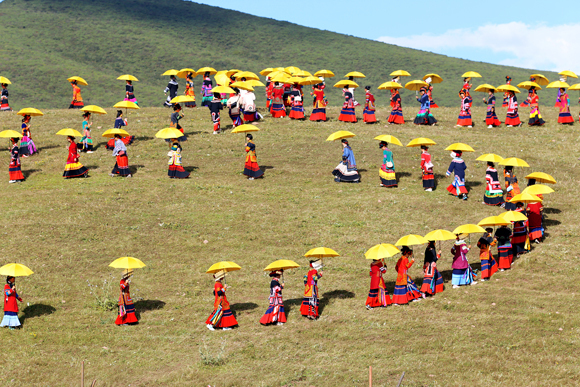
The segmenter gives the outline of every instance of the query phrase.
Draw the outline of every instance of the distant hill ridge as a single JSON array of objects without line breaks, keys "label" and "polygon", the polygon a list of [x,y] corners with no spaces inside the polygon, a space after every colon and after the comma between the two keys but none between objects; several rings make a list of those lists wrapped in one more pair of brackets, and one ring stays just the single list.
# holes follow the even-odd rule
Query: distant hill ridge
[{"label": "distant hill ridge", "polygon": [[[483,74],[482,83],[503,84],[505,75],[510,75],[516,84],[525,80],[536,71],[464,60],[302,26],[181,0],[4,0],[0,5],[0,74],[9,78],[13,84],[9,88],[12,107],[65,108],[70,103],[72,92],[66,78],[75,75],[85,78],[90,86],[83,88],[84,103],[110,107],[124,97],[124,82],[116,80],[117,76],[127,73],[137,76],[141,81],[135,83],[136,96],[141,106],[160,106],[163,101],[163,90],[169,78],[160,76],[166,69],[211,66],[219,70],[235,68],[257,72],[267,67],[294,66],[313,72],[323,68],[332,70],[337,75],[326,83],[331,86],[349,71],[362,71],[367,77],[359,82],[361,89],[366,85],[372,86],[379,106],[388,105],[387,93],[376,89],[379,84],[390,79],[389,74],[396,69],[405,69],[413,75],[402,82],[420,78],[433,71],[443,77],[444,83],[435,85],[434,99],[441,106],[459,106],[457,94],[462,85],[461,74],[469,69]],[[343,100],[338,89],[328,87],[327,92],[331,105],[340,105]],[[553,105],[556,91],[541,91],[541,104]],[[417,104],[412,91],[403,91],[403,105]],[[262,89],[257,88],[258,103],[264,100]],[[355,96],[362,103],[364,91],[360,89]],[[557,78],[556,73],[542,72],[551,80]],[[196,95],[200,93],[201,78],[196,80]],[[181,80],[180,94],[185,89]],[[474,95],[477,104],[480,95]]]}]

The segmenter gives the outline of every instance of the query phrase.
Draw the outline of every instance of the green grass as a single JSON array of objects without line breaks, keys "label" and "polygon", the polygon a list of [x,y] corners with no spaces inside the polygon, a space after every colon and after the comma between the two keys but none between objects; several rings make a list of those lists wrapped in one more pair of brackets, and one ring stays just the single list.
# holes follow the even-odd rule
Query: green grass
[{"label": "green grass", "polygon": [[[107,176],[115,163],[99,134],[110,126],[112,113],[95,119],[93,134],[99,149],[80,159],[91,170],[89,179],[63,180],[61,176],[67,155],[66,138],[53,134],[63,127],[80,127],[80,111],[48,110],[43,118],[33,118],[32,134],[42,153],[22,161],[27,180],[21,184],[7,184],[8,152],[2,152],[4,177],[0,208],[3,215],[2,261],[26,263],[36,274],[16,281],[24,301],[21,307],[22,331],[0,330],[4,360],[0,378],[5,386],[47,386],[78,385],[81,361],[85,360],[86,380],[98,379],[97,386],[367,386],[368,367],[373,366],[374,386],[395,386],[402,371],[407,372],[403,386],[562,386],[575,384],[578,372],[579,319],[576,307],[578,272],[577,236],[580,222],[577,202],[578,162],[569,145],[578,142],[576,127],[558,127],[553,109],[543,111],[549,124],[543,128],[485,129],[480,122],[486,112],[475,108],[476,129],[453,129],[459,109],[435,109],[440,126],[428,128],[337,123],[338,110],[330,109],[328,124],[267,119],[255,136],[259,165],[267,168],[264,179],[249,182],[241,175],[244,159],[243,136],[228,132],[214,137],[207,109],[186,110],[183,165],[194,169],[190,180],[167,179],[167,145],[152,136],[169,121],[169,109],[147,108],[129,114],[128,130],[139,138],[129,149],[129,163],[137,170],[131,180]],[[548,239],[490,282],[453,290],[448,282],[446,290],[432,299],[406,306],[369,311],[364,308],[369,286],[368,265],[362,254],[375,243],[393,243],[402,235],[472,223],[501,211],[482,204],[485,165],[474,158],[488,152],[521,157],[531,165],[529,171],[516,171],[521,181],[525,172],[544,171],[557,178],[556,193],[546,196]],[[374,136],[392,133],[404,143],[423,135],[439,143],[431,148],[440,188],[428,194],[421,189],[418,149],[393,146],[399,189],[379,188],[378,170],[382,157]],[[142,259],[148,267],[136,271],[131,290],[141,317],[139,326],[115,327],[116,312],[95,303],[95,290],[101,298],[117,299],[119,272],[107,264],[125,254]],[[241,327],[229,332],[209,332],[203,323],[213,309],[212,279],[204,270],[219,260],[234,260],[243,269],[228,276],[229,298]],[[317,245],[331,247],[342,255],[328,262],[319,286],[324,306],[319,322],[306,321],[298,313],[307,261],[302,255]],[[259,319],[266,309],[270,278],[262,271],[267,264],[280,258],[293,259],[304,267],[286,273],[284,295],[289,323],[282,327],[260,327]],[[450,160],[446,145],[459,141],[472,145],[477,152],[465,155],[470,198],[466,203],[449,196],[444,189],[450,180],[442,178]],[[340,159],[340,143],[323,141],[330,133],[345,128],[357,134],[351,141],[363,179],[361,184],[334,184],[331,172]],[[444,244],[439,269],[447,272],[451,267],[450,244]],[[4,113],[0,129],[15,128],[20,121],[15,114]],[[422,248],[409,274],[421,283]],[[394,259],[388,262],[387,286],[392,295],[395,277]],[[469,255],[470,262],[479,263],[475,249]],[[389,112],[380,108],[377,116],[383,120]],[[417,110],[404,109],[408,121]]]},{"label": "green grass", "polygon": [[[83,1],[61,0],[4,0],[0,5],[0,34],[2,38],[0,74],[9,78],[14,84],[10,86],[12,107],[67,108],[72,98],[72,90],[66,79],[76,74],[88,80],[89,87],[83,87],[82,95],[86,102],[107,107],[124,98],[124,83],[115,79],[122,74],[131,73],[141,80],[135,83],[135,93],[142,106],[161,106],[164,99],[163,90],[168,80],[162,73],[171,68],[212,66],[219,70],[236,68],[258,72],[267,67],[297,66],[313,73],[323,68],[331,69],[337,75],[327,83],[333,84],[350,71],[361,71],[368,77],[360,82],[361,88],[369,84],[375,90],[382,82],[389,81],[392,70],[405,69],[412,74],[412,78],[403,78],[404,82],[422,77],[428,73],[439,73],[445,81],[434,86],[434,100],[445,107],[459,105],[457,94],[463,84],[461,75],[468,70],[478,71],[484,78],[474,80],[475,86],[481,83],[504,84],[506,75],[510,75],[516,84],[529,79],[529,75],[537,71],[465,60],[344,35],[181,0],[91,0]],[[329,102],[336,106],[342,104],[341,90],[328,87]],[[541,103],[554,104],[555,91],[540,91]],[[415,106],[414,92],[402,91],[403,104]],[[385,92],[376,92],[378,106],[386,106],[389,101]],[[199,76],[195,80],[196,94],[200,93],[202,80]],[[558,78],[554,72],[542,72],[552,80]],[[263,99],[263,89],[258,89],[257,97]],[[364,93],[361,89],[357,97],[362,101]],[[179,92],[186,90],[182,79]]]}]

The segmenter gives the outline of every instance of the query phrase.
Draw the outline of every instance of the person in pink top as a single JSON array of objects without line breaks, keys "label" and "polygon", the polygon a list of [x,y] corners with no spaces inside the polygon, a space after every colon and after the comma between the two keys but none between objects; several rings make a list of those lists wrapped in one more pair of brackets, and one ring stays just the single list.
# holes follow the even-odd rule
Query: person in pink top
[{"label": "person in pink top", "polygon": [[463,239],[464,236],[458,234],[457,239],[451,250],[451,254],[453,255],[452,271],[452,284],[454,289],[464,285],[474,285],[478,283],[475,280],[475,275],[468,262],[467,255],[472,246],[468,246]]}]

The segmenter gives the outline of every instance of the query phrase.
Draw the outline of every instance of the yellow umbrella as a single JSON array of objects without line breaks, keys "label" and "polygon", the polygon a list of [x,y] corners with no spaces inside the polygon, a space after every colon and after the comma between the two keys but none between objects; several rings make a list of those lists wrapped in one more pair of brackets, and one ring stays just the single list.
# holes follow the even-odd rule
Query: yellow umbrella
[{"label": "yellow umbrella", "polygon": [[22,109],[16,114],[22,116],[28,115],[32,117],[38,116],[42,116],[44,115],[40,110],[33,108],[26,108]]},{"label": "yellow umbrella", "polygon": [[412,75],[408,72],[404,70],[398,70],[393,72],[389,75],[394,77],[401,76],[410,76]]},{"label": "yellow umbrella", "polygon": [[568,90],[570,91],[575,90],[580,90],[580,83],[576,83],[578,84],[574,84],[570,86]]},{"label": "yellow umbrella", "polygon": [[400,238],[395,244],[395,246],[408,246],[424,244],[428,243],[428,240],[423,237],[424,236],[414,234],[410,234]]},{"label": "yellow umbrella", "polygon": [[326,140],[327,141],[331,141],[340,140],[346,138],[350,138],[355,136],[355,134],[349,131],[347,131],[341,130],[343,131],[338,131],[336,132],[331,134]]},{"label": "yellow umbrella", "polygon": [[[232,89],[232,87],[225,86],[215,86],[211,91],[211,92],[216,93],[220,93],[228,94],[235,93],[235,90]],[[237,87],[235,86],[234,86],[233,87]]]},{"label": "yellow umbrella", "polygon": [[420,90],[423,87],[428,87],[428,85],[425,81],[421,80],[414,80],[405,84],[405,88],[409,90],[416,91]]},{"label": "yellow umbrella", "polygon": [[181,96],[177,96],[170,100],[171,103],[173,104],[182,103],[193,102],[195,101],[193,97],[184,95],[179,95]]},{"label": "yellow umbrella", "polygon": [[322,82],[319,77],[313,76],[308,76],[304,78],[303,78],[301,82],[299,83],[302,85],[314,85],[322,83]]},{"label": "yellow umbrella", "polygon": [[214,68],[208,67],[203,67],[196,71],[196,73],[202,74],[200,73],[206,74],[204,73],[209,72],[211,76],[212,75],[217,73],[217,72]]},{"label": "yellow umbrella", "polygon": [[179,72],[179,71],[175,69],[171,69],[166,71],[161,75],[164,76],[172,76],[170,75],[177,76]]},{"label": "yellow umbrella", "polygon": [[399,89],[403,87],[402,85],[396,82],[389,81],[381,84],[378,88],[378,89],[382,90],[386,90]]},{"label": "yellow umbrella", "polygon": [[510,202],[515,203],[519,202],[526,203],[533,203],[540,202],[544,201],[537,196],[529,193],[521,193],[516,195],[510,200]]},{"label": "yellow umbrella", "polygon": [[134,102],[128,101],[120,101],[113,106],[116,108],[137,109],[140,109],[140,107],[136,104]]},{"label": "yellow umbrella", "polygon": [[247,71],[243,71],[235,74],[234,77],[236,79],[241,78],[245,78],[248,80],[250,79],[259,80],[259,78],[255,73]]},{"label": "yellow umbrella", "polygon": [[499,216],[492,216],[485,218],[478,223],[479,226],[485,227],[494,226],[492,227],[504,225],[508,225],[512,222],[506,220],[503,218]]},{"label": "yellow umbrella", "polygon": [[241,269],[241,267],[235,263],[231,261],[222,261],[212,265],[206,272],[207,273],[216,273],[220,271],[230,272],[231,271],[236,271]]},{"label": "yellow umbrella", "polygon": [[507,158],[498,163],[500,164],[499,165],[509,166],[518,167],[529,167],[528,163],[523,160],[518,158],[513,157],[511,158]]},{"label": "yellow umbrella", "polygon": [[136,258],[132,257],[122,257],[115,260],[111,263],[110,262],[109,266],[114,268],[129,269],[142,268],[146,266],[142,261]]},{"label": "yellow umbrella", "polygon": [[482,77],[479,73],[472,71],[468,71],[462,75],[462,78],[471,78],[478,77],[476,78]]},{"label": "yellow umbrella", "polygon": [[271,79],[272,82],[276,82],[285,83],[290,77],[291,76],[279,74],[274,76]]},{"label": "yellow umbrella", "polygon": [[259,80],[251,79],[250,79],[245,82],[245,83],[253,87],[265,87],[265,84]]},{"label": "yellow umbrella", "polygon": [[277,67],[272,69],[274,70],[272,71],[281,71],[285,72],[287,71],[283,68],[285,67]]},{"label": "yellow umbrella", "polygon": [[241,71],[238,69],[232,69],[230,70],[225,70],[226,75],[229,77],[230,77],[235,74],[239,73]]},{"label": "yellow umbrella", "polygon": [[507,84],[503,84],[505,85],[498,86],[496,89],[496,91],[504,92],[507,91],[512,91],[515,93],[520,93],[519,88],[518,90],[515,86]]},{"label": "yellow umbrella", "polygon": [[554,81],[547,85],[546,88],[567,88],[569,87],[568,83],[561,81]]},{"label": "yellow umbrella", "polygon": [[276,68],[273,72],[268,75],[271,79],[277,76],[291,77],[291,74],[290,74],[283,69],[281,70],[276,70]]},{"label": "yellow umbrella", "polygon": [[412,140],[405,146],[408,147],[419,147],[425,145],[425,146],[436,145],[436,144],[433,140],[426,138],[417,138]]},{"label": "yellow umbrella", "polygon": [[180,131],[178,129],[169,127],[170,128],[165,128],[159,131],[155,134],[155,137],[165,139],[176,139],[182,137],[184,134]]},{"label": "yellow umbrella", "polygon": [[541,90],[541,89],[540,85],[535,82],[529,81],[524,81],[526,82],[522,82],[517,85],[518,88],[523,88],[527,90],[531,89],[533,87],[537,90]]},{"label": "yellow umbrella", "polygon": [[384,141],[390,144],[394,144],[396,145],[403,146],[401,142],[395,137],[391,135],[380,135],[374,138],[375,140]]},{"label": "yellow umbrella", "polygon": [[488,84],[484,84],[477,86],[474,90],[474,91],[479,92],[485,92],[494,91],[495,93],[496,88],[492,85]]},{"label": "yellow umbrella", "polygon": [[378,260],[391,257],[395,255],[400,252],[400,251],[395,245],[382,243],[374,246],[367,250],[364,255],[368,259]]},{"label": "yellow umbrella", "polygon": [[327,78],[334,77],[335,75],[332,71],[324,69],[322,70],[320,70],[314,73],[314,76]]},{"label": "yellow umbrella", "polygon": [[557,73],[562,76],[565,76],[574,78],[578,78],[578,77],[574,72],[567,70]]},{"label": "yellow umbrella", "polygon": [[132,81],[139,81],[136,77],[129,74],[125,74],[118,77],[117,80]]},{"label": "yellow umbrella", "polygon": [[70,82],[75,81],[76,81],[78,86],[79,85],[88,86],[88,84],[83,78],[76,76],[71,77],[66,79]]},{"label": "yellow umbrella", "polygon": [[197,77],[198,74],[197,73],[194,69],[190,68],[184,68],[180,70],[179,71],[177,75],[177,76],[181,78],[187,78],[188,73],[192,73],[192,77],[194,78]]},{"label": "yellow umbrella", "polygon": [[243,124],[238,126],[231,131],[231,133],[243,133],[259,131],[260,129],[254,125],[250,124]]},{"label": "yellow umbrella", "polygon": [[478,161],[495,162],[500,162],[504,160],[501,156],[491,153],[488,154],[484,154],[475,159]]},{"label": "yellow umbrella", "polygon": [[438,74],[430,73],[428,74],[426,74],[423,78],[423,80],[426,80],[427,78],[431,78],[431,82],[430,83],[438,84],[443,82],[442,76],[441,78]]},{"label": "yellow umbrella", "polygon": [[292,75],[299,77],[306,77],[311,76],[313,75],[309,72],[304,70],[302,70]]},{"label": "yellow umbrella", "polygon": [[232,83],[231,79],[225,74],[227,73],[222,73],[220,74],[216,74],[215,77],[214,77],[217,84],[223,86],[227,86],[231,84],[229,83]]},{"label": "yellow umbrella", "polygon": [[85,106],[79,110],[87,112],[94,114],[107,114],[107,112],[102,108],[98,106],[94,105],[87,105],[89,106]]},{"label": "yellow umbrella", "polygon": [[334,87],[341,88],[348,87],[348,88],[352,87],[356,88],[360,86],[359,85],[353,81],[349,80],[341,80],[334,85]]},{"label": "yellow umbrella", "polygon": [[452,233],[449,231],[442,229],[438,229],[430,232],[423,238],[427,239],[429,241],[441,241],[452,240],[456,239],[456,235]]},{"label": "yellow umbrella", "polygon": [[545,185],[541,184],[535,184],[533,185],[528,187],[524,189],[522,193],[528,193],[534,195],[542,195],[549,194],[555,192],[553,189]]},{"label": "yellow umbrella", "polygon": [[28,276],[34,273],[30,269],[24,265],[16,263],[10,263],[0,267],[0,275],[7,276],[17,277],[22,276]]},{"label": "yellow umbrella", "polygon": [[264,271],[268,271],[285,270],[292,269],[300,267],[300,265],[295,262],[291,260],[277,260],[277,261],[270,263],[264,270]]},{"label": "yellow umbrella", "polygon": [[273,72],[273,68],[267,68],[261,71],[260,72],[261,75],[266,76],[272,72]]},{"label": "yellow umbrella", "polygon": [[0,84],[11,84],[10,80],[8,78],[1,76],[0,77]]},{"label": "yellow umbrella", "polygon": [[121,137],[125,137],[129,136],[129,133],[126,131],[122,129],[118,128],[115,128],[107,130],[102,134],[102,137],[113,138],[117,134],[121,135]]},{"label": "yellow umbrella", "polygon": [[245,82],[239,81],[231,84],[230,87],[234,88],[233,87],[249,91],[254,91],[254,88],[249,84]]},{"label": "yellow umbrella", "polygon": [[304,256],[305,257],[318,258],[320,259],[330,257],[338,257],[339,255],[337,252],[329,248],[323,247],[317,247],[319,248],[314,248],[308,251]]},{"label": "yellow umbrella", "polygon": [[545,86],[549,84],[549,82],[548,78],[541,74],[532,74],[529,79],[534,78],[536,83],[540,85]]},{"label": "yellow umbrella", "polygon": [[300,71],[301,71],[301,69],[295,66],[289,66],[284,69],[285,71],[291,74],[294,74]]},{"label": "yellow umbrella", "polygon": [[546,173],[540,172],[534,172],[524,177],[527,179],[533,179],[537,181],[538,183],[551,184],[555,184],[557,183],[555,179],[550,175]]},{"label": "yellow umbrella", "polygon": [[481,233],[485,232],[485,229],[484,229],[480,226],[473,224],[465,224],[456,228],[453,232],[453,234],[459,235],[460,234],[464,234]]},{"label": "yellow umbrella", "polygon": [[82,134],[76,130],[74,129],[68,128],[64,128],[66,129],[62,129],[55,134],[58,135],[69,136],[76,137],[82,137]]},{"label": "yellow umbrella", "polygon": [[452,144],[444,149],[447,151],[455,151],[470,152],[474,152],[474,149],[470,146],[466,144],[462,143],[456,143]]},{"label": "yellow umbrella", "polygon": [[499,217],[503,218],[505,220],[510,222],[525,221],[529,218],[522,213],[517,211],[506,211],[499,215]]},{"label": "yellow umbrella", "polygon": [[366,78],[366,77],[363,73],[355,71],[353,71],[346,74],[345,77],[362,78]]},{"label": "yellow umbrella", "polygon": [[303,79],[303,78],[295,76],[291,76],[293,77],[288,78],[286,82],[288,83],[295,84],[293,83],[299,84]]},{"label": "yellow umbrella", "polygon": [[22,134],[16,131],[12,130],[5,130],[1,132],[0,133],[0,138],[22,138],[23,136]]}]

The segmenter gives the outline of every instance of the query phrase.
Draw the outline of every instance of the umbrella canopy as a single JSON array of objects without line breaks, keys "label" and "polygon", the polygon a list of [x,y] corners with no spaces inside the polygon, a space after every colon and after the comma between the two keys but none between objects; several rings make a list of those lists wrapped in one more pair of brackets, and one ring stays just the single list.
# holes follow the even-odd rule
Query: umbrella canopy
[{"label": "umbrella canopy", "polygon": [[304,256],[304,257],[321,258],[334,257],[338,257],[339,255],[337,252],[329,248],[323,247],[319,247],[309,250]]},{"label": "umbrella canopy", "polygon": [[513,157],[511,158],[507,158],[498,163],[500,164],[499,165],[509,166],[518,167],[529,167],[528,163],[523,160],[518,158]]},{"label": "umbrella canopy", "polygon": [[115,260],[111,263],[110,262],[109,266],[114,268],[129,269],[142,268],[146,266],[142,261],[136,258],[132,257],[122,257]]},{"label": "umbrella canopy", "polygon": [[175,69],[171,69],[166,71],[161,75],[164,76],[177,76],[179,72],[179,71]]},{"label": "umbrella canopy", "polygon": [[102,108],[96,105],[87,105],[89,106],[85,106],[79,110],[87,112],[94,114],[107,114],[107,112]]},{"label": "umbrella canopy", "polygon": [[198,72],[195,73],[202,73],[204,74],[209,71],[210,75],[218,73],[217,72],[214,68],[208,67],[203,67],[196,71]]},{"label": "umbrella canopy", "polygon": [[289,66],[284,69],[285,71],[291,74],[293,74],[297,73],[301,71],[301,69],[295,66]]},{"label": "umbrella canopy", "polygon": [[243,133],[259,131],[260,129],[254,125],[250,124],[243,124],[238,126],[231,131],[231,133]]},{"label": "umbrella canopy", "polygon": [[441,241],[452,240],[456,239],[456,235],[452,233],[449,231],[442,229],[438,229],[430,232],[423,238],[427,239],[429,241]]},{"label": "umbrella canopy", "polygon": [[382,90],[386,90],[399,89],[403,87],[402,85],[396,82],[390,81],[386,82],[385,82],[380,85],[379,85],[378,89]]},{"label": "umbrella canopy", "polygon": [[436,144],[433,140],[426,138],[416,138],[412,140],[405,146],[408,147],[419,147],[425,145],[425,146],[436,145]]},{"label": "umbrella canopy", "polygon": [[312,76],[312,74],[310,72],[303,70],[300,71],[295,73],[294,76],[303,77]]},{"label": "umbrella canopy", "polygon": [[332,71],[324,69],[322,70],[320,70],[314,73],[314,76],[327,78],[334,77],[335,75]]},{"label": "umbrella canopy", "polygon": [[364,255],[368,259],[378,260],[391,257],[395,255],[401,251],[398,248],[391,244],[382,243],[374,246],[367,250]]},{"label": "umbrella canopy", "polygon": [[525,221],[529,218],[522,213],[517,211],[507,211],[503,213],[498,216],[500,217],[507,221],[512,222],[521,221]]},{"label": "umbrella canopy", "polygon": [[266,76],[275,70],[272,69],[274,68],[267,68],[261,71],[260,72],[261,75]]},{"label": "umbrella canopy", "polygon": [[334,85],[334,87],[341,88],[348,87],[348,88],[352,87],[356,88],[360,86],[359,85],[353,81],[349,80],[341,80]]},{"label": "umbrella canopy", "polygon": [[16,263],[10,263],[0,267],[0,275],[7,276],[17,277],[22,276],[28,276],[34,273],[30,269],[24,265]]},{"label": "umbrella canopy", "polygon": [[343,131],[345,130],[341,131],[338,131],[331,134],[326,140],[327,141],[331,141],[340,140],[346,138],[350,138],[355,136],[355,134],[349,131]]},{"label": "umbrella canopy", "polygon": [[313,76],[308,76],[304,78],[303,78],[300,83],[302,85],[314,85],[318,84],[322,82],[319,77]]},{"label": "umbrella canopy", "polygon": [[216,83],[219,85],[227,86],[232,82],[230,78],[224,73],[220,73],[222,74],[216,74],[214,78],[215,78]]},{"label": "umbrella canopy", "polygon": [[122,137],[126,137],[130,135],[128,132],[122,129],[118,128],[112,128],[114,129],[109,129],[105,131],[102,135],[102,137],[113,138],[114,138],[116,134],[120,135]]},{"label": "umbrella canopy", "polygon": [[400,238],[395,244],[395,246],[408,246],[424,244],[428,243],[428,240],[423,237],[424,236],[414,234],[410,234]]},{"label": "umbrella canopy", "polygon": [[125,74],[118,77],[117,80],[130,81],[140,81],[134,76],[129,74]]},{"label": "umbrella canopy", "polygon": [[462,78],[476,78],[482,77],[479,73],[472,71],[468,71],[462,75]]},{"label": "umbrella canopy", "polygon": [[300,267],[300,265],[295,262],[291,260],[277,260],[277,261],[270,263],[264,270],[264,271],[268,271],[285,270],[292,269]]},{"label": "umbrella canopy", "polygon": [[220,93],[228,94],[235,93],[235,89],[234,91],[232,87],[229,87],[224,85],[220,85],[222,86],[217,86],[212,89],[211,92],[216,93]]},{"label": "umbrella canopy", "polygon": [[253,87],[265,87],[265,84],[259,80],[251,79],[250,79],[245,82],[245,83]]},{"label": "umbrella canopy", "polygon": [[430,74],[427,74],[421,79],[426,80],[427,78],[431,78],[431,82],[429,83],[439,84],[437,83],[442,83],[443,81],[442,77],[437,74],[433,73],[428,73]]},{"label": "umbrella canopy", "polygon": [[236,271],[241,269],[241,267],[235,263],[231,261],[222,261],[212,265],[206,272],[207,273],[216,273],[220,271],[230,272],[231,271]]},{"label": "umbrella canopy", "polygon": [[344,76],[347,77],[362,78],[366,78],[366,77],[363,73],[355,71],[353,71],[348,73]]},{"label": "umbrella canopy", "polygon": [[155,135],[156,138],[168,139],[179,138],[183,136],[183,133],[177,129],[169,127],[170,128],[165,128],[157,132]]},{"label": "umbrella canopy", "polygon": [[40,110],[33,108],[25,108],[18,111],[17,115],[23,116],[28,115],[32,117],[38,116],[42,116],[44,115]]},{"label": "umbrella canopy", "polygon": [[561,81],[555,81],[550,83],[545,87],[548,88],[567,88],[569,87],[568,83]]},{"label": "umbrella canopy", "polygon": [[412,75],[408,72],[404,70],[396,70],[389,75],[393,77],[402,76],[410,76]]},{"label": "umbrella canopy", "polygon": [[425,81],[421,80],[414,80],[405,84],[405,88],[409,90],[416,91],[420,90],[423,87],[428,87],[428,85]]},{"label": "umbrella canopy", "polygon": [[399,146],[403,146],[401,142],[395,137],[391,135],[380,135],[374,138],[375,140],[384,141],[390,144],[394,144]]},{"label": "umbrella canopy", "polygon": [[580,83],[576,83],[578,84],[574,84],[570,86],[568,90],[580,90]]},{"label": "umbrella canopy", "polygon": [[0,77],[0,84],[11,84],[10,80],[8,78],[1,76]]},{"label": "umbrella canopy", "polygon": [[575,78],[579,78],[578,77],[574,72],[568,70],[564,70],[564,71],[558,73],[559,75],[564,76]]},{"label": "umbrella canopy", "polygon": [[496,91],[504,92],[507,91],[512,91],[515,93],[520,93],[519,89],[516,87],[512,85],[506,84],[499,86],[496,89]]},{"label": "umbrella canopy", "polygon": [[504,160],[501,156],[491,153],[488,154],[484,154],[475,159],[478,161],[493,162],[500,162]]},{"label": "umbrella canopy", "polygon": [[533,87],[537,90],[541,90],[541,89],[540,85],[535,82],[529,81],[524,81],[526,82],[522,82],[517,85],[518,88],[523,88],[527,90],[531,89]]},{"label": "umbrella canopy", "polygon": [[462,143],[456,143],[452,144],[444,149],[447,151],[455,151],[470,152],[474,152],[474,149],[470,146],[466,144]]},{"label": "umbrella canopy", "polygon": [[22,138],[23,136],[22,134],[16,131],[12,130],[5,130],[1,132],[0,133],[0,138]]},{"label": "umbrella canopy", "polygon": [[557,183],[555,179],[550,175],[546,173],[540,172],[534,172],[524,177],[527,179],[532,179],[537,180],[535,181],[539,183],[550,184],[555,184]]},{"label": "umbrella canopy", "polygon": [[78,137],[82,137],[82,134],[76,130],[74,129],[68,128],[64,128],[66,129],[62,129],[55,134],[58,135],[69,136]]},{"label": "umbrella canopy", "polygon": [[512,222],[506,220],[503,218],[499,216],[492,216],[485,218],[478,223],[479,226],[485,227],[494,226],[492,227],[504,225],[508,225]]},{"label": "umbrella canopy", "polygon": [[113,106],[116,108],[137,109],[140,109],[140,107],[136,104],[134,102],[128,101],[120,101]]},{"label": "umbrella canopy", "polygon": [[541,74],[532,74],[529,79],[534,78],[536,83],[540,85],[545,86],[549,84],[549,82],[548,78]]},{"label": "umbrella canopy", "polygon": [[481,84],[474,89],[474,91],[479,92],[487,92],[491,91],[495,92],[496,88],[492,85],[488,84]]},{"label": "umbrella canopy", "polygon": [[234,77],[236,79],[242,78],[246,78],[246,80],[252,79],[257,80],[259,80],[259,77],[255,73],[247,71],[243,71],[235,74]]},{"label": "umbrella canopy", "polygon": [[295,76],[292,76],[286,80],[286,83],[293,84],[300,84],[300,83],[303,79],[303,78]]},{"label": "umbrella canopy", "polygon": [[542,198],[541,200],[538,196],[528,193],[522,193],[515,195],[510,201],[510,202],[515,203],[519,202],[526,203],[531,203],[542,202]]},{"label": "umbrella canopy", "polygon": [[285,74],[280,73],[271,77],[271,81],[273,82],[277,82],[284,83],[290,78],[290,76]]},{"label": "umbrella canopy", "polygon": [[79,85],[88,86],[88,84],[83,78],[76,76],[74,76],[66,79],[70,82],[76,81],[78,86]]},{"label": "umbrella canopy", "polygon": [[188,73],[192,72],[192,77],[194,78],[198,75],[196,71],[194,69],[190,68],[185,68],[180,70],[179,70],[177,74],[176,73],[177,77],[182,78],[187,78]]},{"label": "umbrella canopy", "polygon": [[465,224],[458,227],[454,230],[453,229],[453,234],[457,235],[462,234],[474,234],[480,232],[485,232],[485,230],[483,227],[479,226],[476,224]]},{"label": "umbrella canopy", "polygon": [[522,193],[528,193],[534,195],[542,195],[549,194],[555,192],[553,189],[545,185],[541,184],[535,184],[531,186],[529,186],[522,191]]},{"label": "umbrella canopy", "polygon": [[170,100],[171,103],[175,104],[180,103],[193,102],[195,101],[193,97],[184,95],[180,95],[182,96],[177,96]]}]

